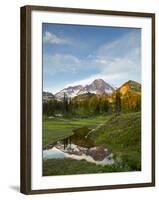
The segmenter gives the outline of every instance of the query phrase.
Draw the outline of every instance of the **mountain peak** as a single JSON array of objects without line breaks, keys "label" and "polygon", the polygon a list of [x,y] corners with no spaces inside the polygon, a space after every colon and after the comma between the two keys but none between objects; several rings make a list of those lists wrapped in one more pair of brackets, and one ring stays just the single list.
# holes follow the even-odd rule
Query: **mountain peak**
[{"label": "mountain peak", "polygon": [[43,91],[42,95],[43,93],[43,101],[47,101],[55,99],[55,96],[50,92]]},{"label": "mountain peak", "polygon": [[64,93],[68,98],[72,98],[78,95],[89,93],[96,94],[104,94],[102,93],[111,94],[114,90],[114,88],[103,80],[104,79],[95,79],[92,83],[84,86],[80,85],[74,86],[70,86],[66,88],[65,88],[59,92],[55,94],[55,95],[57,99],[61,99],[64,97]]},{"label": "mountain peak", "polygon": [[92,82],[95,83],[104,83],[106,82],[102,79],[96,79]]},{"label": "mountain peak", "polygon": [[125,83],[132,84],[140,84],[138,82],[131,80],[129,80]]},{"label": "mountain peak", "polygon": [[91,84],[87,85],[80,90],[77,95],[80,95],[86,93],[102,94],[104,93],[109,94],[111,94],[114,90],[114,88],[103,80],[104,79],[95,79]]},{"label": "mountain peak", "polygon": [[70,86],[66,88],[65,88],[59,92],[55,94],[56,98],[59,99],[63,99],[65,94],[66,96],[66,97],[70,98],[71,96],[71,98],[76,96],[76,94],[84,87],[81,85],[78,85],[74,86]]},{"label": "mountain peak", "polygon": [[139,93],[141,93],[141,84],[135,81],[131,80],[130,80],[126,82],[119,88],[121,93],[124,94],[128,92],[126,91],[133,91]]}]

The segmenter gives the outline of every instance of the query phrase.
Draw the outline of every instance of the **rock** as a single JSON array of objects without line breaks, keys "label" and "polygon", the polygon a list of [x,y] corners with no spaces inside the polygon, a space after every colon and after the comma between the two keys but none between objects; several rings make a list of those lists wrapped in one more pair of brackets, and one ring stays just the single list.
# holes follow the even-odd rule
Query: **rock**
[{"label": "rock", "polygon": [[68,144],[65,150],[63,151],[69,154],[80,155],[82,155],[82,151],[79,149],[77,145],[73,144]]},{"label": "rock", "polygon": [[59,113],[54,115],[56,116],[54,117],[63,117],[63,115]]},{"label": "rock", "polygon": [[108,154],[108,150],[107,152],[103,147],[97,146],[98,147],[89,148],[87,151],[87,155],[91,156],[94,160],[98,161],[102,161]]},{"label": "rock", "polygon": [[54,119],[56,117],[52,116],[49,116],[48,119]]}]

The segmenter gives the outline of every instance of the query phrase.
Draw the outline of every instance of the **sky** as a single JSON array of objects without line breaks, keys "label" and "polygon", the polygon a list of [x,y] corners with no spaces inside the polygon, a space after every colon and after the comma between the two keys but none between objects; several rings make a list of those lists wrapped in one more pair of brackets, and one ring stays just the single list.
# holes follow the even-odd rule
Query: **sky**
[{"label": "sky", "polygon": [[69,86],[90,84],[94,80],[100,78],[115,87],[119,87],[125,82],[129,80],[133,80],[141,83],[141,29],[118,27],[96,26],[74,25],[61,24],[43,23],[42,27],[43,45],[43,90],[51,92],[54,94],[58,92],[62,89]]}]

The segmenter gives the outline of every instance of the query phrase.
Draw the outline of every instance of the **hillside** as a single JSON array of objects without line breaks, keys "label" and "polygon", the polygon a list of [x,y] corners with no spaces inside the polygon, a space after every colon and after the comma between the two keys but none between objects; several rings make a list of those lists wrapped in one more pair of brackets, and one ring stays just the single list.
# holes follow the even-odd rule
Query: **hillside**
[{"label": "hillside", "polygon": [[130,80],[121,85],[116,91],[115,90],[111,97],[113,98],[109,100],[113,101],[111,102],[116,101],[116,97],[120,98],[120,101],[121,111],[127,112],[128,111],[140,111],[141,109],[141,84],[137,82]]},{"label": "hillside", "polygon": [[118,91],[123,95],[124,95],[129,91],[137,93],[141,93],[141,84],[135,81],[130,80],[128,81],[122,85],[122,86],[118,88]]},{"label": "hillside", "polygon": [[131,169],[136,170],[140,169],[141,165],[140,161],[141,153],[141,113],[139,112],[137,113],[122,114],[113,117],[103,125],[97,129],[96,129],[89,134],[89,139],[94,141],[96,146],[97,145],[101,145],[107,148],[115,154],[119,160],[122,160],[122,163],[126,163]]}]

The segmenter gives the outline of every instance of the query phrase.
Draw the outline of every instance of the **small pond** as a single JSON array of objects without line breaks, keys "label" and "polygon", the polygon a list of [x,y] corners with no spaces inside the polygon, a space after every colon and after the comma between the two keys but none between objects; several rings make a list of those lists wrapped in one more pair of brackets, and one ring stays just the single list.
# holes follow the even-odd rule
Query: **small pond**
[{"label": "small pond", "polygon": [[113,154],[112,153],[108,153],[108,150],[100,147],[87,148],[83,147],[73,144],[68,144],[65,149],[64,146],[62,143],[58,143],[58,144],[51,148],[52,149],[43,150],[43,158],[44,160],[49,159],[58,159],[69,158],[77,160],[85,160],[88,162],[90,162],[98,165],[102,165],[102,166],[114,164]]}]

